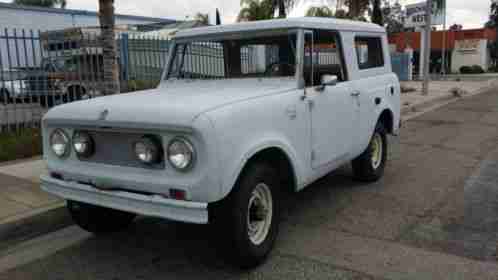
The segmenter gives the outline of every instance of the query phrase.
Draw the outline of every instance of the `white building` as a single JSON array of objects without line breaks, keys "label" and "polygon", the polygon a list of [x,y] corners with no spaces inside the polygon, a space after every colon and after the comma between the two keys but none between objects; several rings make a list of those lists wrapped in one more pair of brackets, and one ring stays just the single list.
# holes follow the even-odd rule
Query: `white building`
[{"label": "white building", "polygon": [[[39,32],[52,31],[75,27],[97,27],[99,23],[97,12],[78,10],[17,5],[5,3],[0,3],[0,71],[10,70],[18,68],[39,66],[42,58],[39,36]],[[167,25],[177,22],[169,19],[116,14],[116,24],[124,28],[128,26],[143,25]]]},{"label": "white building", "polygon": [[[31,6],[26,6],[4,3],[0,3],[0,34],[3,34],[5,29],[32,30],[34,31],[39,30],[43,31],[68,28],[69,27],[74,27],[95,26],[99,25],[98,17],[96,12],[81,10],[77,10],[54,8],[47,8]],[[116,14],[116,24],[137,24],[162,23],[171,23],[175,21],[169,19]]]}]

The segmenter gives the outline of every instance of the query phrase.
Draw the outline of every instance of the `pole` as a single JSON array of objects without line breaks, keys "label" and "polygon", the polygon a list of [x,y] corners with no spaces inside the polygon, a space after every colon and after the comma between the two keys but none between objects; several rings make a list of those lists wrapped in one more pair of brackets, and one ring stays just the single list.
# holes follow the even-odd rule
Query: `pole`
[{"label": "pole", "polygon": [[443,29],[442,48],[442,74],[445,75],[446,73],[446,5],[446,1],[443,1]]},{"label": "pole", "polygon": [[419,64],[418,79],[421,81],[423,81],[424,77],[425,59],[425,44],[426,38],[425,33],[426,35],[425,27],[420,27],[419,30],[420,34],[421,32],[420,38],[421,42],[420,43],[419,60]]},{"label": "pole", "polygon": [[422,91],[422,95],[428,95],[429,87],[429,67],[431,48],[431,34],[432,4],[432,0],[427,0],[426,12],[425,19],[425,24],[426,22],[425,28],[424,57],[424,67],[423,69],[424,73],[424,77]]}]

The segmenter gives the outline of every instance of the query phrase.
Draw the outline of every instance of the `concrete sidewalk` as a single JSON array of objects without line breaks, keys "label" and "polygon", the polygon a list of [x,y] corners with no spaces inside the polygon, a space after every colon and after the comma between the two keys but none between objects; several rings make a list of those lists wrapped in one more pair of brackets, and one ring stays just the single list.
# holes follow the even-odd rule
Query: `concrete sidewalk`
[{"label": "concrete sidewalk", "polygon": [[64,202],[60,199],[53,196],[41,190],[39,186],[39,176],[47,171],[44,162],[39,158],[36,159],[17,161],[13,163],[6,163],[0,164],[0,249],[5,245],[2,242],[17,240],[21,241],[37,234],[49,231],[68,224],[69,219],[63,210]]},{"label": "concrete sidewalk", "polygon": [[[25,228],[18,230],[25,225],[33,225],[39,217],[53,210],[57,212],[56,219],[48,218],[48,223],[56,226],[63,219],[62,224],[68,224],[67,214],[61,214],[65,210],[63,201],[42,191],[39,187],[39,179],[40,175],[47,172],[45,162],[39,157],[29,160],[24,160],[7,163],[0,163],[0,240],[4,240],[6,236],[12,236],[17,234],[21,231],[30,231]],[[457,100],[462,97],[456,97],[449,91],[456,86],[466,92],[463,97],[483,92],[493,86],[496,80],[480,81],[469,81],[460,82],[454,81],[431,81],[429,95],[425,96],[421,95],[421,82],[403,82],[402,86],[415,88],[415,91],[401,94],[402,112],[402,118],[406,120],[424,112]],[[36,230],[31,226],[32,231]]]},{"label": "concrete sidewalk", "polygon": [[[434,109],[433,106],[440,106],[450,102],[456,101],[461,98],[481,93],[493,87],[498,85],[498,79],[487,79],[489,80],[473,81],[431,81],[429,85],[429,95],[422,95],[422,82],[418,81],[401,82],[402,87],[415,89],[414,91],[408,92],[402,92],[401,97],[401,110],[403,118],[418,112],[423,112]],[[452,91],[452,89],[459,89],[460,96],[456,96]]]}]

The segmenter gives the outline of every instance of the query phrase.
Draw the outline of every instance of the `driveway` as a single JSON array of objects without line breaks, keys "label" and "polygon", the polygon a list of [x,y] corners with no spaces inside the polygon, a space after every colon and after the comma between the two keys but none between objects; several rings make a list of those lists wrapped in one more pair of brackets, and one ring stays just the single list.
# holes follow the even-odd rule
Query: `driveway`
[{"label": "driveway", "polygon": [[496,243],[498,239],[498,157],[498,90],[469,98],[450,104],[406,122],[402,130],[399,149],[389,162],[383,180],[373,184],[363,184],[352,181],[350,168],[346,166],[322,179],[310,187],[290,198],[276,247],[267,263],[252,271],[239,271],[224,263],[213,244],[217,232],[212,227],[168,222],[150,218],[139,219],[128,231],[98,238],[85,233],[73,226],[0,253],[0,268],[13,268],[0,274],[1,279],[256,279],[496,279],[498,272],[496,257]]}]

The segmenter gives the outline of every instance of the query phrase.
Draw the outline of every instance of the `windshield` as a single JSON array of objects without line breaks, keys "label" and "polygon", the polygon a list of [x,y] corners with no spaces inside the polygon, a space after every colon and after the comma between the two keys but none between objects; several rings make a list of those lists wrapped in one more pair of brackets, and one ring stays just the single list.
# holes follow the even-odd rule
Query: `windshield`
[{"label": "windshield", "polygon": [[224,38],[216,40],[193,40],[186,42],[177,43],[173,55],[167,79],[218,79],[241,78],[293,77],[295,73],[296,55],[296,34],[284,33],[286,34],[267,36],[250,36],[240,39],[232,39]]}]

